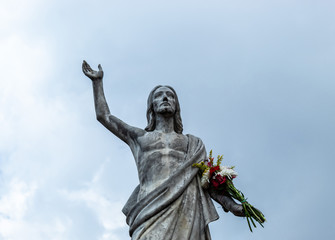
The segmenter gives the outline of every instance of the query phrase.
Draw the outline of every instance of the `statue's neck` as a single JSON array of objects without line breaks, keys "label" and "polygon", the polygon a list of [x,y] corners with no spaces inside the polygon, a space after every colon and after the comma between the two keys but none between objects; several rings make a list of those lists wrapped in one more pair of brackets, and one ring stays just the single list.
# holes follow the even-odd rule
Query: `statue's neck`
[{"label": "statue's neck", "polygon": [[166,116],[159,114],[157,114],[156,117],[156,125],[155,130],[158,131],[165,133],[169,133],[174,132],[174,120],[173,116]]}]

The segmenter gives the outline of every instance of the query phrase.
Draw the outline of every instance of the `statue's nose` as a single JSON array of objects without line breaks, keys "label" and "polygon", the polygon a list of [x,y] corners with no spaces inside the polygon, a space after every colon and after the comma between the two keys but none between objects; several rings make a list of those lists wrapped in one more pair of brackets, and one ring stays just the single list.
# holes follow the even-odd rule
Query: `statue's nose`
[{"label": "statue's nose", "polygon": [[168,99],[166,95],[163,97],[163,101],[168,101]]}]

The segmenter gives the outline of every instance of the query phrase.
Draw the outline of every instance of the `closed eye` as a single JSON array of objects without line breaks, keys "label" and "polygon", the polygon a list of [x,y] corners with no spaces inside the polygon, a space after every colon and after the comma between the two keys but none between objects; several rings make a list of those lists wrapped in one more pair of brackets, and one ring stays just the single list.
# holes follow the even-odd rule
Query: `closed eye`
[{"label": "closed eye", "polygon": [[174,99],[175,97],[173,93],[168,92],[167,95],[169,97]]},{"label": "closed eye", "polygon": [[163,93],[162,92],[158,92],[154,94],[154,98],[161,97]]}]

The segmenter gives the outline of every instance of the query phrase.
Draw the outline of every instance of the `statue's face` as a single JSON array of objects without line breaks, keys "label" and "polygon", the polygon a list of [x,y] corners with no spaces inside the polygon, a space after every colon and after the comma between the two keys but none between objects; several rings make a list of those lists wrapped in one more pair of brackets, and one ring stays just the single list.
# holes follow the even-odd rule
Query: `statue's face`
[{"label": "statue's face", "polygon": [[158,87],[160,88],[156,89],[153,95],[153,108],[155,113],[162,114],[169,114],[173,115],[175,112],[176,108],[176,104],[175,95],[173,91],[170,88],[166,87]]}]

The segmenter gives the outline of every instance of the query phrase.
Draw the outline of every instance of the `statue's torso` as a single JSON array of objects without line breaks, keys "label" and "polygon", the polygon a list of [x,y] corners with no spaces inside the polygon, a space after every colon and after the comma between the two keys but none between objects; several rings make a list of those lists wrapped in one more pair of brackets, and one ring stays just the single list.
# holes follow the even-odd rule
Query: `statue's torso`
[{"label": "statue's torso", "polygon": [[136,146],[133,150],[134,155],[137,165],[140,183],[141,188],[139,198],[143,197],[153,190],[166,180],[174,173],[183,162],[187,152],[188,139],[185,135],[174,133],[163,133],[154,131],[152,132],[148,132],[137,139]]}]

